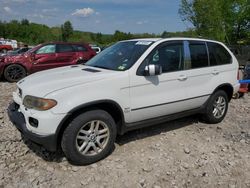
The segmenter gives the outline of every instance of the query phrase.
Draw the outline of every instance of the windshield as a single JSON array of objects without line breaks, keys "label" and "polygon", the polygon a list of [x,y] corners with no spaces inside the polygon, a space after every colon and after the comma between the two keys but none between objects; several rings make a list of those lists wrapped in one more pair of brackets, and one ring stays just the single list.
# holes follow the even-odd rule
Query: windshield
[{"label": "windshield", "polygon": [[108,48],[103,51],[87,62],[85,65],[90,66],[106,69],[118,71],[124,71],[130,68],[139,58],[148,48],[153,42],[149,41],[127,41],[125,42],[119,42]]}]

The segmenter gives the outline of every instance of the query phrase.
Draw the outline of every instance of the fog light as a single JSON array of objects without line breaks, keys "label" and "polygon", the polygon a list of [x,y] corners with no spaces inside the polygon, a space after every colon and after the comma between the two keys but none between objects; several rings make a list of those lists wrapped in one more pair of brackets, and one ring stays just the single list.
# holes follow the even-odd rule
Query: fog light
[{"label": "fog light", "polygon": [[37,128],[39,123],[37,119],[30,117],[29,118],[29,124],[33,127]]}]

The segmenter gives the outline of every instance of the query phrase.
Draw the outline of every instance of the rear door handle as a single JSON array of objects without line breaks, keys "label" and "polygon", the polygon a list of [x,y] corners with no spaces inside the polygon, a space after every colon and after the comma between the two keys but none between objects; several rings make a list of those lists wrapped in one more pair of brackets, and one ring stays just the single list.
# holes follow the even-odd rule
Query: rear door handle
[{"label": "rear door handle", "polygon": [[211,73],[214,75],[218,75],[219,73],[219,71],[215,70]]},{"label": "rear door handle", "polygon": [[179,81],[183,81],[187,80],[187,76],[183,75],[180,75],[178,78]]}]

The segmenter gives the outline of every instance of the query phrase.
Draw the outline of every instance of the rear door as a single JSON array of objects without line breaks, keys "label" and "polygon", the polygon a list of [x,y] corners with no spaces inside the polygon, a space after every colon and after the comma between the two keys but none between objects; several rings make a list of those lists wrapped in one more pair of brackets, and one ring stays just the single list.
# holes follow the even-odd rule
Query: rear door
[{"label": "rear door", "polygon": [[58,44],[56,45],[57,61],[57,65],[58,67],[63,66],[75,64],[77,60],[76,53],[72,45],[68,44]]},{"label": "rear door", "polygon": [[213,42],[199,41],[191,40],[185,42],[187,51],[189,51],[188,56],[189,61],[186,62],[185,67],[186,73],[188,78],[186,83],[190,86],[188,90],[188,98],[193,98],[192,103],[189,103],[190,107],[195,108],[199,107],[205,103],[209,97],[217,87],[229,80],[236,79],[231,77],[234,70],[231,65],[232,59],[229,53],[224,47],[219,44]]}]

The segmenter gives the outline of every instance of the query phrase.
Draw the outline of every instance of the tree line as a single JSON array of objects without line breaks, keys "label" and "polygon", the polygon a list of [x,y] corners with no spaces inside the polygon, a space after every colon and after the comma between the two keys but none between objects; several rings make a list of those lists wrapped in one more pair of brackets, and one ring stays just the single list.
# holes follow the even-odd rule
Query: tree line
[{"label": "tree line", "polygon": [[128,33],[117,30],[112,34],[103,34],[100,32],[98,33],[86,32],[74,30],[72,25],[70,21],[67,21],[59,27],[49,27],[43,24],[34,23],[28,22],[30,21],[26,19],[20,21],[14,20],[8,22],[0,21],[0,37],[7,39],[14,39],[18,41],[22,42],[26,44],[33,45],[51,41],[61,41],[82,42],[86,42],[102,46],[109,45],[118,41],[122,40],[126,40],[136,38],[149,38],[160,37],[164,38],[169,37],[175,37],[179,36],[188,37],[197,37],[195,30],[189,29],[191,30],[180,32],[170,32],[164,31],[160,34],[148,33],[137,34],[133,34],[129,32]]},{"label": "tree line", "polygon": [[164,38],[171,37],[199,37],[213,39],[221,41],[231,45],[234,44],[250,44],[250,0],[216,0],[218,1],[210,0],[181,0],[179,11],[179,14],[184,22],[190,22],[194,27],[185,31],[173,32],[164,31],[159,34],[149,33],[135,34],[123,32],[118,30],[111,34],[107,34],[87,32],[75,31],[70,21],[67,21],[59,27],[49,27],[43,24],[31,23],[27,18],[20,21],[14,20],[8,22],[0,21],[0,37],[20,41],[30,45],[34,45],[45,42],[54,41],[88,42],[102,46],[109,45],[117,41],[138,38],[147,38],[160,37]]},{"label": "tree line", "polygon": [[224,42],[228,44],[250,44],[250,0],[181,0],[180,8],[179,13],[183,20],[191,23],[195,28],[198,35],[200,36],[218,40]]}]

